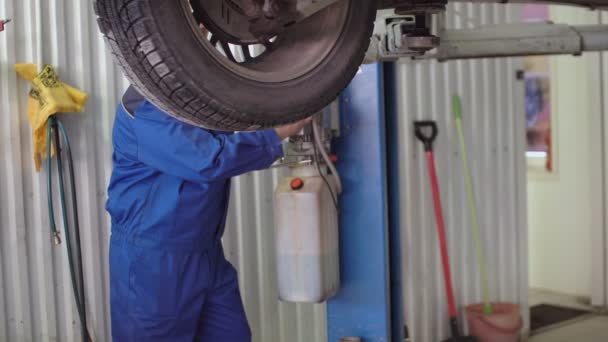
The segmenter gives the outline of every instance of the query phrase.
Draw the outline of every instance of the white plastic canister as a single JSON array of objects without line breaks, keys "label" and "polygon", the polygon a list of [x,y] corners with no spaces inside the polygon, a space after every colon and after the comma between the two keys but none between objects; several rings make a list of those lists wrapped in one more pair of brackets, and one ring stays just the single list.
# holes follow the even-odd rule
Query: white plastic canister
[{"label": "white plastic canister", "polygon": [[[327,300],[338,292],[340,285],[339,257],[338,220],[337,212],[328,187],[322,178],[318,176],[286,177],[280,181],[275,194],[275,220],[278,288],[280,300],[290,302],[320,303]],[[336,192],[333,177],[328,177],[328,181]]]}]

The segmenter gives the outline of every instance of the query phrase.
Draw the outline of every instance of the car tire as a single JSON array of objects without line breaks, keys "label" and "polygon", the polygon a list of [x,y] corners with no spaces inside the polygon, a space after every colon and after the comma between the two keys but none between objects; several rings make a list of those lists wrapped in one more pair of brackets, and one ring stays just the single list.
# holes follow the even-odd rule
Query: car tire
[{"label": "car tire", "polygon": [[[285,33],[285,40],[280,34],[276,39],[281,43],[258,62],[231,67],[224,56],[205,45],[204,35],[199,32],[200,23],[184,9],[184,0],[97,0],[95,6],[99,26],[114,57],[128,79],[149,101],[176,118],[197,126],[226,131],[251,130],[272,127],[297,121],[318,112],[336,98],[352,79],[362,62],[372,34],[376,11],[376,0],[342,0],[305,21],[294,26],[303,25],[298,30],[294,28]],[[302,72],[293,76],[295,67],[289,65],[289,60],[281,62],[281,52],[298,47],[303,50],[299,53],[284,54],[292,57],[295,65],[305,53],[309,61],[302,57]],[[271,60],[276,55],[278,73],[274,72],[270,63],[261,70],[249,71]],[[329,16],[340,14],[340,25],[331,23],[331,18],[320,19],[327,10]],[[315,49],[320,41],[326,45],[321,49]],[[189,0],[194,1],[231,1],[227,0]],[[297,33],[308,30],[306,35]]]}]

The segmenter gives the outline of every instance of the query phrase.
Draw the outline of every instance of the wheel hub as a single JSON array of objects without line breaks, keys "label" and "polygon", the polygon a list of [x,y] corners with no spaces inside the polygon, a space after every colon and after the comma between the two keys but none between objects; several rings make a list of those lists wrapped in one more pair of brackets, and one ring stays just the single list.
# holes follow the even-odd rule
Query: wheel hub
[{"label": "wheel hub", "polygon": [[[281,15],[285,11],[267,6],[274,4],[282,4],[283,9],[293,9],[298,0],[180,0],[184,4],[183,8],[193,18],[193,27],[197,26],[203,29],[198,35],[203,47],[213,52],[214,58],[226,68],[246,78],[261,82],[272,83],[286,82],[305,75],[319,64],[331,51],[342,33],[350,5],[350,1],[340,1],[320,12],[315,16],[302,21],[298,21],[293,25],[286,24],[279,27],[273,24],[290,17]],[[271,16],[278,14],[280,20]],[[256,31],[256,26],[261,27],[261,31]]]},{"label": "wheel hub", "polygon": [[219,0],[215,1],[203,0],[191,0],[190,2],[194,13],[198,20],[208,29],[221,40],[234,44],[242,44],[265,43],[282,32],[288,27],[294,24],[298,17],[297,0]]},{"label": "wheel hub", "polygon": [[246,7],[245,1],[249,2],[251,0],[190,0],[194,15],[198,22],[208,30],[220,41],[238,45],[259,43],[259,41],[250,31],[250,17],[245,14]]},{"label": "wheel hub", "polygon": [[297,6],[299,0],[241,0],[244,2],[246,11],[245,12],[251,21],[250,32],[261,41],[265,41],[274,36],[278,35],[288,27],[296,23],[299,15]]}]

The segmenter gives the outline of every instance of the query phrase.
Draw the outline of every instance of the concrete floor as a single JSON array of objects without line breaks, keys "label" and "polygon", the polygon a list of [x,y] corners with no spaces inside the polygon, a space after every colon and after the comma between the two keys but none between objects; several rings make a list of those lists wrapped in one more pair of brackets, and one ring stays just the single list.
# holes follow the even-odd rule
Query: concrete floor
[{"label": "concrete floor", "polygon": [[[532,342],[604,342],[608,341],[608,316],[603,316],[591,313],[591,314],[561,325],[543,330],[533,336],[528,340]],[[564,295],[542,290],[531,290],[530,295],[530,306],[543,303],[552,304],[581,309],[585,309],[594,310],[589,304],[589,299]]]},{"label": "concrete floor", "polygon": [[572,296],[541,289],[531,289],[529,296],[530,306],[534,306],[540,304],[550,304],[573,308],[577,309],[588,310],[592,311],[594,309],[590,305],[590,299],[588,298]]},{"label": "concrete floor", "polygon": [[608,316],[595,316],[593,317],[577,321],[571,324],[565,325],[555,329],[546,331],[537,335],[533,336],[528,340],[531,342],[604,342],[608,341]]}]

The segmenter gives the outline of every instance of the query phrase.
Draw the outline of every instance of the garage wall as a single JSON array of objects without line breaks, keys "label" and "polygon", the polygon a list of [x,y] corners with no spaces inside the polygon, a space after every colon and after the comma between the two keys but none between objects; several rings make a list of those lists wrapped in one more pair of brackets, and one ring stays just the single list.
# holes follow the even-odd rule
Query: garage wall
[{"label": "garage wall", "polygon": [[[76,163],[80,221],[83,232],[85,277],[89,323],[98,341],[110,341],[107,249],[109,234],[109,220],[104,209],[107,185],[111,170],[111,154],[110,133],[116,105],[127,84],[106,51],[96,26],[91,1],[73,0],[28,0],[0,1],[0,18],[13,18],[5,31],[0,34],[0,189],[0,341],[20,342],[29,341],[79,341],[79,323],[69,284],[65,246],[54,247],[51,242],[46,203],[45,168],[38,174],[33,169],[31,134],[26,118],[26,97],[30,87],[16,76],[12,65],[18,62],[35,62],[39,60],[57,66],[61,78],[66,82],[89,92],[91,96],[85,113],[62,115],[72,141]],[[274,249],[272,245],[272,190],[280,173],[274,172],[260,172],[245,176],[235,181],[230,219],[226,237],[226,252],[240,271],[242,292],[256,341],[324,341],[326,332],[325,306],[279,304],[277,300],[274,269]],[[41,25],[42,40],[37,40],[37,19]]]},{"label": "garage wall", "polygon": [[[484,244],[487,255],[492,300],[516,302],[527,310],[527,247],[524,143],[525,135],[524,88],[522,83],[516,80],[516,72],[520,67],[520,59],[498,59],[439,63],[432,61],[401,63],[396,66],[396,118],[399,135],[396,143],[400,178],[398,188],[400,205],[399,222],[401,226],[402,258],[405,318],[413,342],[441,341],[448,336],[447,311],[430,187],[422,145],[413,137],[413,120],[433,119],[439,123],[440,133],[436,146],[436,159],[448,234],[450,254],[458,308],[462,308],[481,299],[480,285],[461,162],[451,103],[452,94],[462,96],[464,128],[468,146]],[[517,6],[455,4],[448,20],[448,27],[462,27],[492,23],[518,22],[520,10]]]},{"label": "garage wall", "polygon": [[[92,2],[75,0],[23,1],[0,1],[0,16],[15,19],[0,36],[0,149],[3,159],[0,170],[0,341],[78,341],[78,321],[69,286],[64,245],[52,247],[46,209],[44,172],[34,173],[31,155],[31,133],[25,118],[27,85],[16,77],[12,65],[17,62],[41,60],[57,66],[63,80],[92,93],[86,113],[63,116],[74,145],[81,226],[83,230],[89,322],[99,341],[109,341],[108,271],[106,266],[109,223],[104,210],[111,155],[110,134],[114,108],[126,84],[105,50],[93,19]],[[425,185],[427,181],[419,146],[411,136],[411,119],[432,117],[439,120],[443,134],[438,145],[438,163],[446,207],[459,305],[480,299],[472,243],[469,238],[464,193],[449,106],[451,93],[458,91],[464,98],[465,110],[470,113],[466,126],[471,146],[486,242],[491,264],[493,298],[525,303],[517,287],[525,278],[526,251],[520,249],[526,238],[520,235],[525,228],[525,197],[521,191],[522,163],[517,137],[523,142],[523,122],[518,122],[521,104],[517,104],[520,88],[513,81],[517,60],[481,61],[467,62],[399,64],[396,74],[400,117],[399,157],[402,199],[403,255],[405,293],[404,304],[414,341],[436,341],[446,333],[444,300],[430,201]],[[257,341],[325,341],[325,306],[277,304],[274,276],[274,250],[272,246],[272,190],[279,174],[275,172],[259,172],[235,180],[229,226],[226,237],[226,252],[240,270],[244,299]],[[517,7],[457,4],[449,22],[452,27],[481,22],[500,22],[515,19]],[[41,50],[37,49],[36,22],[40,17],[42,30]],[[35,15],[37,3],[41,5],[42,16]]]}]

